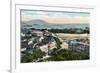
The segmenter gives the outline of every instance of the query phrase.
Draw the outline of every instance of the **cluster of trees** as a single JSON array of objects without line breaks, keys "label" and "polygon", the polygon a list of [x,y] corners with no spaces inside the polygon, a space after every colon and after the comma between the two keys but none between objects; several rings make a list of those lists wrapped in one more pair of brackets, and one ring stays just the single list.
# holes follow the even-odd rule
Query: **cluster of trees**
[{"label": "cluster of trees", "polygon": [[40,49],[36,49],[32,51],[34,52],[32,54],[28,53],[21,57],[21,62],[23,63],[32,62],[36,60],[38,60],[38,58],[41,58],[46,55],[46,53],[41,51]]},{"label": "cluster of trees", "polygon": [[84,60],[89,59],[89,55],[86,54],[82,52],[78,52],[70,50],[63,49],[59,51],[58,52],[56,48],[52,51],[51,56],[52,57],[45,59],[48,61],[62,61],[75,60]]},{"label": "cluster of trees", "polygon": [[[52,52],[49,54],[51,57],[45,59],[45,61],[64,61],[77,60],[85,60],[89,59],[89,55],[83,52],[78,52],[70,50],[63,49],[59,50],[56,48],[54,48]],[[22,57],[21,58],[21,62],[24,63],[33,62],[37,60],[39,59],[37,58],[41,58],[47,54],[45,53],[38,49],[39,50],[34,51],[33,54],[29,54],[29,53],[25,55]]]},{"label": "cluster of trees", "polygon": [[[70,33],[75,34],[75,33],[79,34],[86,33],[90,33],[90,31],[89,27],[85,27],[84,29],[80,28],[76,28],[64,29],[49,29],[47,30],[51,32],[54,33]],[[22,31],[25,32],[29,34],[30,34],[29,29],[26,29]],[[36,29],[42,31],[43,31],[47,29]],[[30,28],[30,30],[37,30],[34,28]],[[26,30],[27,30],[27,31],[26,32]]]},{"label": "cluster of trees", "polygon": [[57,33],[66,33],[79,34],[88,33],[89,35],[89,28],[87,27],[84,29],[83,29],[79,28],[81,29],[77,28],[65,29],[49,29],[50,32]]}]

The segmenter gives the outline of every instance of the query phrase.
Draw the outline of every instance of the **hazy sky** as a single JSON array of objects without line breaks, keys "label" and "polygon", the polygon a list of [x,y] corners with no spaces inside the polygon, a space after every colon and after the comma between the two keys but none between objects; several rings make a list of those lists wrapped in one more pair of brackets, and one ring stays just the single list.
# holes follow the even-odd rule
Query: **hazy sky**
[{"label": "hazy sky", "polygon": [[43,20],[49,23],[63,24],[68,23],[89,23],[89,19],[90,15],[89,13],[73,12],[61,12],[47,11],[41,11],[27,10],[21,10],[21,21],[28,21],[32,20],[39,19]]}]

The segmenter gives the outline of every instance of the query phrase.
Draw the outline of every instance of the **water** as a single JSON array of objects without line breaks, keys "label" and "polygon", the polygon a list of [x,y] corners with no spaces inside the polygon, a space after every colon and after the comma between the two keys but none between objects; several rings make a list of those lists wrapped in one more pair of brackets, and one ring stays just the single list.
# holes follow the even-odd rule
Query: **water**
[{"label": "water", "polygon": [[89,29],[89,24],[31,24],[33,25],[28,26],[30,25],[26,25],[22,26],[22,28],[25,27],[25,28],[29,28],[42,29],[72,29],[70,28],[74,29],[72,28],[85,29],[87,26]]}]

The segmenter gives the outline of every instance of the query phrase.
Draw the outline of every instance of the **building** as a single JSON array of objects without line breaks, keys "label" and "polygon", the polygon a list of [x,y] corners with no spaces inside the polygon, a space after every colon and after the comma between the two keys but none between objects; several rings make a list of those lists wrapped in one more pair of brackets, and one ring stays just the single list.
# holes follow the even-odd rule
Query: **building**
[{"label": "building", "polygon": [[32,34],[36,34],[38,36],[43,36],[43,32],[38,30],[34,30],[33,29]]},{"label": "building", "polygon": [[88,54],[89,54],[89,44],[83,42],[83,40],[81,41],[78,40],[77,42],[77,39],[72,39],[74,40],[69,40],[68,44],[70,49],[74,50],[72,51],[84,52]]},{"label": "building", "polygon": [[63,42],[61,45],[61,49],[68,49],[69,46],[68,45],[66,42]]}]

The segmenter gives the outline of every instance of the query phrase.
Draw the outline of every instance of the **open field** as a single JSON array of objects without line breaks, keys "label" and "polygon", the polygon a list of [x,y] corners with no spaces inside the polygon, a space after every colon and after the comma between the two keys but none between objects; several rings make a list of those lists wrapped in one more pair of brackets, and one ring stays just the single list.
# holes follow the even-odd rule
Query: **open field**
[{"label": "open field", "polygon": [[63,33],[57,33],[55,34],[59,37],[58,38],[64,39],[62,40],[67,39],[65,40],[69,39],[80,38],[80,39],[83,38],[89,38],[89,34],[75,34]]}]

